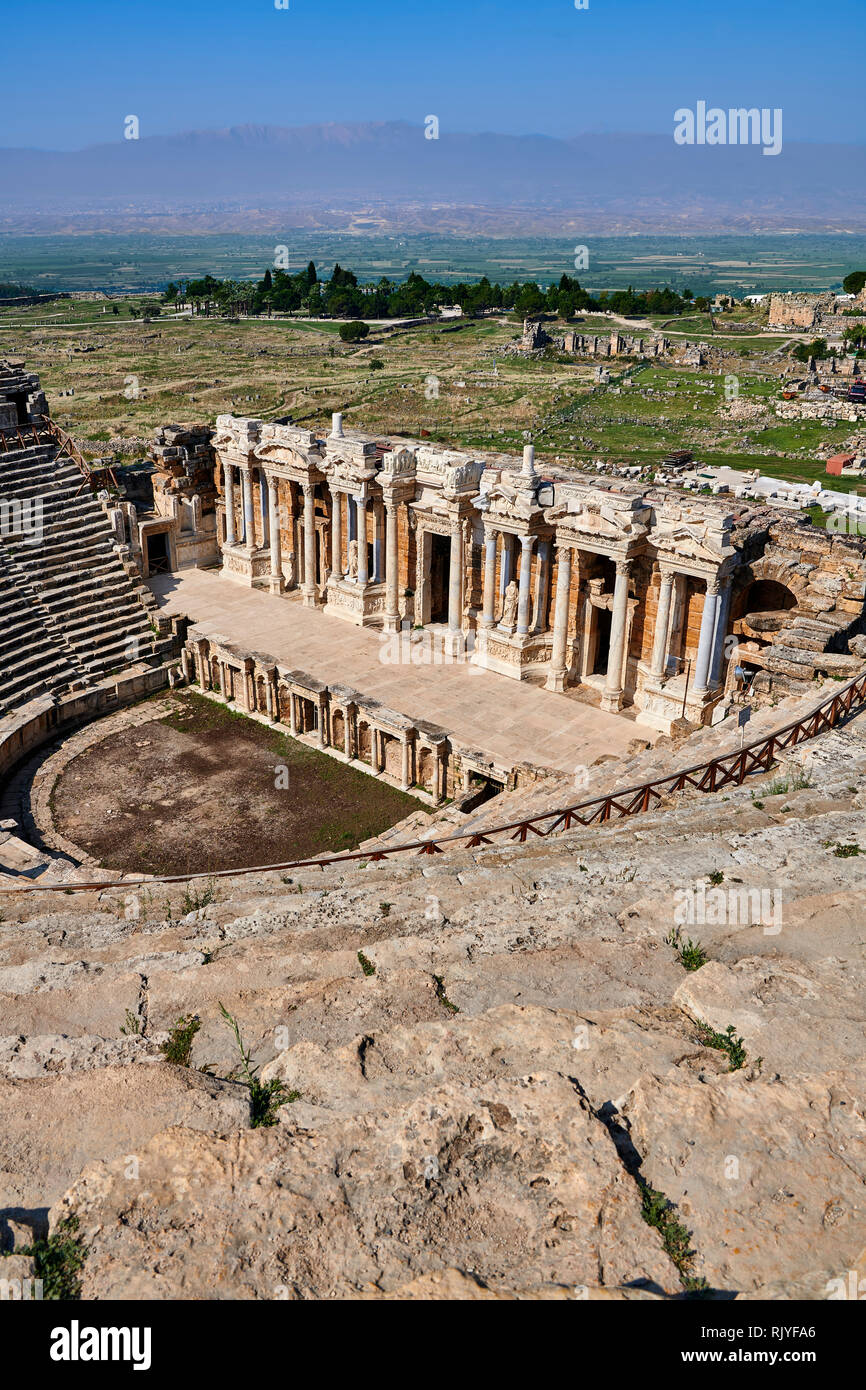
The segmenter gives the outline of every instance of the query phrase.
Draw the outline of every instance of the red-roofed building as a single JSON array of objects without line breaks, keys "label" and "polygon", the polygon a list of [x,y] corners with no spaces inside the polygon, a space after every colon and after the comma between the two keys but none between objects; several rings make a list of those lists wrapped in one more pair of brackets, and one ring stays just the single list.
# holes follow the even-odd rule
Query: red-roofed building
[{"label": "red-roofed building", "polygon": [[826,469],[827,474],[835,476],[840,476],[844,467],[848,466],[855,461],[856,455],[852,453],[844,453],[832,456],[827,460]]}]

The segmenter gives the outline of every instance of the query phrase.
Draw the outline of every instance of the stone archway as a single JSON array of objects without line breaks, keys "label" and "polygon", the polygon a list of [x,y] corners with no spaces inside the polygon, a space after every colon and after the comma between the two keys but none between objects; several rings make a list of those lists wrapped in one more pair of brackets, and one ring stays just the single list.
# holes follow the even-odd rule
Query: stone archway
[{"label": "stone archway", "polygon": [[737,595],[737,606],[740,611],[735,611],[735,617],[748,619],[752,615],[788,612],[798,607],[798,596],[786,585],[775,579],[757,578]]}]

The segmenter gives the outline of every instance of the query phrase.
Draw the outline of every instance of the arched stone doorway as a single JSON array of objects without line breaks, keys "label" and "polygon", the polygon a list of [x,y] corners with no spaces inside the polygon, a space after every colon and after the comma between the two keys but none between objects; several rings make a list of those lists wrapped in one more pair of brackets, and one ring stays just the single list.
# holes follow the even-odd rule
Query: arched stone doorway
[{"label": "arched stone doorway", "polygon": [[734,618],[747,618],[751,615],[784,614],[797,607],[798,603],[797,595],[789,588],[778,580],[758,578],[742,591],[738,598]]}]

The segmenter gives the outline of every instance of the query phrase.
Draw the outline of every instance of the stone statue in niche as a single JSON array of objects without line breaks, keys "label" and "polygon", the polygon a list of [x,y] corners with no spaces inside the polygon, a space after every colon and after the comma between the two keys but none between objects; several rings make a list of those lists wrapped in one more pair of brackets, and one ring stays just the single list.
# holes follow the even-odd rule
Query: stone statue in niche
[{"label": "stone statue in niche", "polygon": [[353,539],[348,543],[347,568],[348,577],[356,580],[358,572],[358,541]]},{"label": "stone statue in niche", "polygon": [[501,624],[504,627],[512,629],[516,626],[519,597],[518,583],[513,578],[506,587]]}]

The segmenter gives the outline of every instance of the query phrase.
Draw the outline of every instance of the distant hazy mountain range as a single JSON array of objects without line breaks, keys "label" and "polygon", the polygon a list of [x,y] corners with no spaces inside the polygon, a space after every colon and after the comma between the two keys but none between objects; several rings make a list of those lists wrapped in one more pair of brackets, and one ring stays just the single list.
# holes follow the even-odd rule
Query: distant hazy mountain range
[{"label": "distant hazy mountain range", "polygon": [[170,225],[174,219],[209,220],[213,229],[285,224],[288,211],[295,225],[512,232],[617,232],[650,228],[661,231],[774,230],[842,231],[866,228],[866,146],[786,143],[779,156],[766,157],[759,146],[681,146],[672,135],[588,134],[569,139],[441,132],[439,140],[425,139],[424,126],[390,122],[285,128],[254,126],[125,140],[72,152],[19,149],[1,150],[0,226],[6,229],[50,225],[71,228],[70,217],[82,216],[88,226]]}]

